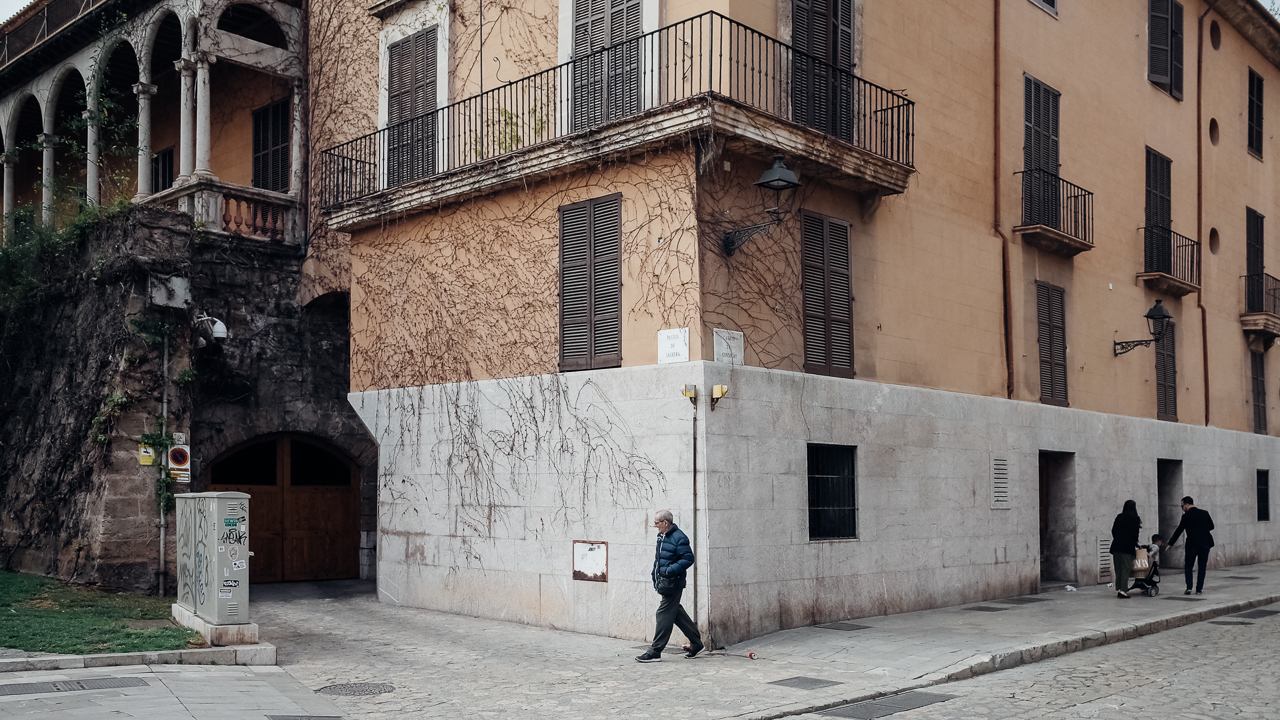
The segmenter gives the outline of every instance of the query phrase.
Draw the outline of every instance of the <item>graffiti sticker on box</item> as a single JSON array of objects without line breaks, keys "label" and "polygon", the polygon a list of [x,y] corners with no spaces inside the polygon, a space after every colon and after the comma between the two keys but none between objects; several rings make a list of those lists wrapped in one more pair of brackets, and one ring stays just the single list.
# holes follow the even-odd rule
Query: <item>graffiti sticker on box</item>
[{"label": "graffiti sticker on box", "polygon": [[219,589],[218,595],[219,599],[231,599],[233,590],[229,589]]},{"label": "graffiti sticker on box", "polygon": [[224,527],[236,527],[238,523],[236,518],[224,518]]},{"label": "graffiti sticker on box", "polygon": [[221,583],[223,588],[234,588],[239,586],[239,580],[232,579],[230,580],[225,580]]},{"label": "graffiti sticker on box", "polygon": [[238,570],[244,570],[247,566],[247,562],[244,560],[241,560],[233,562],[233,569]]}]

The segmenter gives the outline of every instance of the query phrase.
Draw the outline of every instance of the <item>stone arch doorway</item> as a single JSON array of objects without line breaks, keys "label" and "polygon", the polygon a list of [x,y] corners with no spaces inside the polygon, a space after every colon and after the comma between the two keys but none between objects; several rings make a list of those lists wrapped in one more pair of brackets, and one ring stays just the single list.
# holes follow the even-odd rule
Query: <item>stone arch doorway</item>
[{"label": "stone arch doorway", "polygon": [[345,454],[322,440],[298,434],[284,434],[255,439],[228,452],[210,465],[209,490],[248,492],[250,499],[249,544],[253,557],[249,564],[250,582],[270,582],[359,578],[359,539],[359,468]]}]

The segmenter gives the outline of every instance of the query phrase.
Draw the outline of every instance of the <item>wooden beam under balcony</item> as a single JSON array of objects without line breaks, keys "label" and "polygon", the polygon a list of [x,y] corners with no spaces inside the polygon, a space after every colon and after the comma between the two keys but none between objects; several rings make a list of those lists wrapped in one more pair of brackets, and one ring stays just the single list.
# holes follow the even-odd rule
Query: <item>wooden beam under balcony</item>
[{"label": "wooden beam under balcony", "polygon": [[1025,242],[1042,250],[1065,257],[1073,257],[1079,253],[1093,249],[1094,245],[1069,234],[1045,225],[1024,225],[1013,228],[1013,232]]},{"label": "wooden beam under balcony", "polygon": [[1137,274],[1137,279],[1142,280],[1151,290],[1175,297],[1181,297],[1200,290],[1199,286],[1166,273],[1160,272],[1146,272]]}]

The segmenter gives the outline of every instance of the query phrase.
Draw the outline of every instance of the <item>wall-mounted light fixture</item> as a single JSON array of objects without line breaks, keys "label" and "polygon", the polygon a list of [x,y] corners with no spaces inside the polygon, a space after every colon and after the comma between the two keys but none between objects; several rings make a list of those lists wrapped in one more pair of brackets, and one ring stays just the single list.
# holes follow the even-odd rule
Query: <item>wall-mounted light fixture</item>
[{"label": "wall-mounted light fixture", "polygon": [[690,400],[691,404],[697,405],[697,384],[684,384],[681,388],[682,394]]},{"label": "wall-mounted light fixture", "polygon": [[767,191],[772,190],[775,195],[774,207],[764,209],[771,219],[765,222],[739,229],[726,231],[724,241],[725,253],[731,256],[749,240],[756,235],[766,232],[772,227],[781,223],[788,212],[781,210],[781,195],[783,191],[793,190],[801,186],[796,175],[784,165],[782,155],[776,155],[773,166],[765,171],[755,185]]},{"label": "wall-mounted light fixture", "polygon": [[1148,340],[1118,341],[1114,343],[1114,355],[1117,356],[1126,353],[1139,346],[1144,347],[1150,346],[1153,342],[1159,342],[1167,331],[1168,323],[1172,320],[1172,316],[1163,305],[1161,300],[1157,299],[1154,306],[1144,315],[1147,321],[1149,330],[1152,338]]},{"label": "wall-mounted light fixture", "polygon": [[710,402],[710,408],[713,412],[719,400],[726,396],[730,389],[725,385],[714,385],[712,395]]}]

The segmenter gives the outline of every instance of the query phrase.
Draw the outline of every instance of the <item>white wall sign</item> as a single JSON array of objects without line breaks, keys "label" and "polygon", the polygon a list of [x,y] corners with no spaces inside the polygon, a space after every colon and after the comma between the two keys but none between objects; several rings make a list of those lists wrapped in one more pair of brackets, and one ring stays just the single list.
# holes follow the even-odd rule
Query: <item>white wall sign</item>
[{"label": "white wall sign", "polygon": [[682,362],[687,362],[689,358],[689,328],[679,328],[677,329],[660,330],[658,334],[658,360],[659,364]]},{"label": "white wall sign", "polygon": [[713,332],[714,348],[714,361],[720,363],[726,363],[734,365],[744,365],[744,354],[743,350],[744,336],[742,332],[716,328]]},{"label": "white wall sign", "polygon": [[597,541],[575,541],[573,543],[573,579],[586,581],[603,582],[608,582],[608,547],[607,542]]}]

